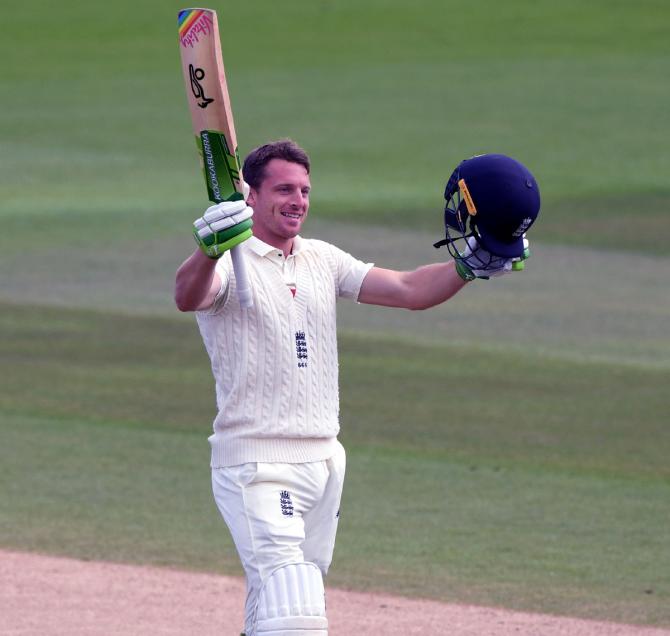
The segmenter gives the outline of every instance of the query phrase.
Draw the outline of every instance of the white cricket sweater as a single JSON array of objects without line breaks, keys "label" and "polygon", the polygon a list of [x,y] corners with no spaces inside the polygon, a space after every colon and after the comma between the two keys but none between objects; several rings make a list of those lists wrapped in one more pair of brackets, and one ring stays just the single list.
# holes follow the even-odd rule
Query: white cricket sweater
[{"label": "white cricket sweater", "polygon": [[249,310],[241,307],[237,298],[235,277],[229,253],[220,259],[216,269],[222,279],[222,289],[212,307],[196,314],[203,341],[210,357],[216,388],[218,413],[213,423],[214,433],[210,437],[212,467],[224,467],[250,462],[279,462],[296,463],[318,461],[333,456],[339,427],[338,359],[336,325],[336,297],[357,299],[363,279],[372,266],[323,241],[296,238],[290,259],[295,259],[295,298],[283,277],[277,249],[253,237],[240,246],[244,251],[254,304]]}]

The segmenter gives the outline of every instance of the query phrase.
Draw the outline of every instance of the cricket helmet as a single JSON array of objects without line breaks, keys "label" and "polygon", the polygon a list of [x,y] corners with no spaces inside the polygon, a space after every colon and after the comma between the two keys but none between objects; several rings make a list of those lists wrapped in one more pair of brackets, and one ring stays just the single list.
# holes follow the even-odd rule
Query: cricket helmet
[{"label": "cricket helmet", "polygon": [[524,235],[535,221],[540,211],[540,197],[538,185],[532,173],[521,162],[502,154],[485,154],[472,157],[461,162],[453,172],[446,185],[445,192],[446,205],[444,215],[446,237],[435,244],[435,248],[446,244],[453,258],[463,258],[462,247],[473,236],[479,244],[492,255],[504,259],[522,257],[524,250]]}]

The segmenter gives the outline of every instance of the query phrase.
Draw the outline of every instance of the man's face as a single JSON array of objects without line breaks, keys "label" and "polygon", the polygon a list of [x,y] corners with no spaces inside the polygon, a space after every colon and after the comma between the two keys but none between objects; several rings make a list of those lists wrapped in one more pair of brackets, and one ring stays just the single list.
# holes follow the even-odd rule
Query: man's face
[{"label": "man's face", "polygon": [[279,248],[291,247],[287,244],[298,234],[308,213],[309,206],[310,178],[304,166],[281,159],[273,159],[265,166],[265,177],[258,189],[251,189],[247,202],[254,210],[253,223],[253,232],[260,240]]}]

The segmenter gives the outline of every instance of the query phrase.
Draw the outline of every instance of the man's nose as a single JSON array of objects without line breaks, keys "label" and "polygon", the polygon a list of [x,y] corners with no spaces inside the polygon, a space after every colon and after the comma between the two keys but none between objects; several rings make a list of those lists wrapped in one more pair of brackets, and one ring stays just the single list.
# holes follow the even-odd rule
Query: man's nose
[{"label": "man's nose", "polygon": [[306,197],[301,193],[303,192],[296,192],[293,196],[291,202],[292,207],[296,208],[300,208],[304,206],[305,201]]}]

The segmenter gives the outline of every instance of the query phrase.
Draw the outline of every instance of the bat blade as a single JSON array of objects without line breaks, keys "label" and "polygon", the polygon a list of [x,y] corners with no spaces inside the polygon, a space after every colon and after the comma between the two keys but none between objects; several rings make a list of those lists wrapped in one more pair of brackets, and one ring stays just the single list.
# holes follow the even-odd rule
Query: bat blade
[{"label": "bat blade", "polygon": [[220,44],[217,14],[213,10],[198,8],[182,9],[178,15],[178,25],[182,67],[193,128],[210,199],[215,202],[242,198],[242,180],[235,128]]},{"label": "bat blade", "polygon": [[[208,193],[208,198],[214,202],[243,199],[243,180],[232,111],[221,50],[217,14],[213,10],[201,8],[187,8],[178,12],[178,26],[182,68],[192,123]],[[237,247],[231,251],[238,289],[241,305],[248,308],[251,304],[251,294],[241,252]]]}]

